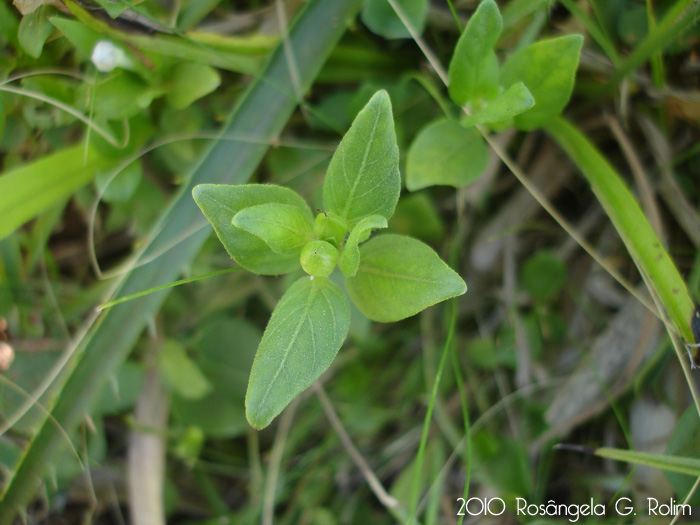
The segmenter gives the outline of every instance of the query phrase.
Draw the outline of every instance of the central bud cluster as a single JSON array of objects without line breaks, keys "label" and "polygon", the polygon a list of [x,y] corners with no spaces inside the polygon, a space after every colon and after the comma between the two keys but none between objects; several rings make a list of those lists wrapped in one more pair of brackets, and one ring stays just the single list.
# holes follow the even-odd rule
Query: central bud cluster
[{"label": "central bud cluster", "polygon": [[314,277],[328,277],[333,271],[336,265],[339,254],[337,248],[330,243],[325,241],[318,240],[309,242],[305,245],[301,253],[300,258],[301,266],[306,273]]}]

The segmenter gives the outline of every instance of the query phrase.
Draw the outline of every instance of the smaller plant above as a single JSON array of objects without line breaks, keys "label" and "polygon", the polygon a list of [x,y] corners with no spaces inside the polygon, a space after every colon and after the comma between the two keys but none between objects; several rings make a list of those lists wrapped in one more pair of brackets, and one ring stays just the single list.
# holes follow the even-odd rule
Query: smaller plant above
[{"label": "smaller plant above", "polygon": [[237,263],[251,272],[266,275],[278,275],[302,269],[309,275],[298,280],[288,289],[275,307],[257,351],[250,377],[246,397],[246,416],[252,426],[263,429],[299,394],[313,383],[330,366],[346,337],[350,322],[350,308],[345,292],[329,278],[337,266],[345,278],[345,285],[352,301],[369,319],[381,322],[397,321],[413,315],[432,305],[466,292],[466,283],[428,245],[410,237],[386,234],[369,239],[374,230],[385,228],[395,209],[400,193],[399,155],[390,100],[385,91],[378,91],[358,115],[332,157],[323,186],[324,209],[315,217],[305,200],[292,190],[279,186],[258,184],[236,185],[197,185],[193,191],[194,199],[215,230],[222,244]]},{"label": "smaller plant above", "polygon": [[531,131],[545,125],[561,113],[571,97],[583,39],[581,35],[573,34],[535,42],[515,52],[500,64],[495,50],[503,28],[503,20],[495,0],[482,0],[461,35],[453,53],[448,70],[448,91],[450,98],[467,114],[460,120],[439,120],[421,130],[411,146],[407,155],[406,186],[411,191],[434,185],[465,186],[474,181],[487,169],[488,147],[476,126],[498,131],[513,127],[523,131]]}]

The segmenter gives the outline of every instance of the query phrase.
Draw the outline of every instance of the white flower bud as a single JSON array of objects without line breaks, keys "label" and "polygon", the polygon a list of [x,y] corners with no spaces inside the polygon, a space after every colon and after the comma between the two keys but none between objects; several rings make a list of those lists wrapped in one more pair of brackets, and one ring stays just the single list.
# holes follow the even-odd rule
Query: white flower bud
[{"label": "white flower bud", "polygon": [[102,72],[109,72],[118,67],[125,67],[130,64],[130,60],[124,51],[109,40],[101,40],[94,46],[91,59],[96,68]]}]

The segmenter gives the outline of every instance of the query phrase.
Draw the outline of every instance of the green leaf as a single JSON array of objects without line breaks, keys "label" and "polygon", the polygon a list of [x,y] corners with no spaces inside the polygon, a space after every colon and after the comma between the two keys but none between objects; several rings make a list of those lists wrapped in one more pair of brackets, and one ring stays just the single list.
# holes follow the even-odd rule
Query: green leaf
[{"label": "green leaf", "polygon": [[444,119],[430,124],[421,131],[409,148],[406,166],[406,187],[411,191],[434,185],[447,185],[455,187],[462,187],[476,180],[486,168],[488,161],[488,150],[479,132],[473,128],[464,128],[457,121]]},{"label": "green leaf", "polygon": [[365,217],[377,214],[389,219],[393,213],[400,194],[399,155],[393,121],[391,104],[388,94],[383,90],[376,93],[358,115],[339,145],[331,160],[323,188],[324,210],[334,213],[346,221],[350,229]]},{"label": "green leaf", "polygon": [[437,241],[442,238],[445,228],[435,202],[424,192],[410,194],[401,198],[394,215],[389,223],[389,232],[406,235],[426,241]]},{"label": "green leaf", "polygon": [[658,297],[677,331],[685,341],[694,341],[694,336],[690,323],[695,306],[685,281],[658,237],[654,231],[636,199],[622,178],[593,144],[579,130],[562,118],[556,118],[546,126],[546,130],[569,156],[589,182],[594,193],[615,227],[638,268],[648,279],[648,283]]},{"label": "green leaf", "polygon": [[287,204],[300,209],[310,222],[313,218],[312,212],[304,200],[296,192],[280,186],[255,184],[241,185],[225,185],[203,184],[193,188],[193,197],[205,216],[212,224],[219,239],[233,259],[241,266],[252,272],[267,275],[275,275],[289,272],[299,267],[299,255],[277,253],[259,237],[233,225],[233,217],[244,208],[270,203]]},{"label": "green leaf", "polygon": [[484,0],[471,17],[456,46],[448,69],[449,87],[449,93],[454,102],[461,106],[477,103],[480,99],[495,97],[498,91],[498,59],[494,50],[496,44],[502,31],[503,23],[498,7],[494,0]]},{"label": "green leaf", "polygon": [[360,257],[359,244],[367,240],[373,229],[386,228],[388,226],[386,218],[380,215],[373,215],[365,218],[353,228],[347,240],[339,261],[339,266],[342,272],[348,277],[352,277],[356,274],[359,267]]},{"label": "green leaf", "polygon": [[123,119],[132,117],[148,108],[153,100],[161,94],[161,90],[151,87],[134,74],[126,71],[121,71],[103,82],[98,84],[95,89],[94,110],[97,116],[108,119]]},{"label": "green leaf", "polygon": [[294,254],[298,255],[305,244],[313,239],[313,232],[312,225],[305,210],[295,205],[276,203],[268,203],[244,208],[233,217],[233,225],[256,236],[265,242],[273,251],[283,254]]},{"label": "green leaf", "polygon": [[602,447],[594,450],[593,453],[598,456],[634,464],[638,464],[661,469],[667,471],[685,474],[695,477],[700,477],[700,458],[688,457],[671,456],[660,454]]},{"label": "green leaf", "polygon": [[[361,16],[363,23],[374,33],[388,39],[410,38],[411,34],[387,0],[365,0]],[[395,0],[405,16],[412,29],[419,34],[423,32],[428,12],[428,0]]]},{"label": "green leaf", "polygon": [[120,16],[123,12],[129,8],[128,2],[115,2],[112,0],[95,0],[107,13],[110,17],[114,19]]},{"label": "green leaf", "polygon": [[332,363],[347,334],[350,321],[350,311],[346,296],[339,287],[326,278],[308,278],[304,277],[290,287],[275,308],[265,331],[254,361],[246,396],[246,415],[251,425],[259,429],[266,427],[295,397],[313,383]]},{"label": "green leaf", "polygon": [[494,100],[490,102],[472,115],[462,120],[462,125],[466,127],[476,124],[488,124],[505,122],[533,107],[535,103],[533,96],[527,88],[522,82],[517,82],[511,86]]},{"label": "green leaf", "polygon": [[568,102],[573,89],[578,62],[583,40],[582,35],[568,35],[561,37],[537,42],[515,53],[505,61],[501,70],[501,84],[506,87],[518,82],[523,82],[535,99],[535,106],[515,117],[516,128],[526,131],[536,129],[561,113]]},{"label": "green leaf", "polygon": [[467,288],[463,279],[445,263],[432,248],[420,241],[408,237],[390,234],[385,234],[372,239],[363,245],[360,250],[361,256],[359,271],[355,277],[346,279],[347,289],[355,305],[370,319],[381,322],[391,322],[400,320],[413,315],[434,304],[465,293]]},{"label": "green leaf", "polygon": [[166,99],[171,106],[176,109],[183,109],[196,100],[212,92],[219,86],[221,81],[219,73],[213,68],[205,64],[193,62],[185,62],[175,67],[166,80],[165,85],[167,90]]},{"label": "green leaf", "polygon": [[22,17],[18,30],[18,40],[23,49],[34,58],[38,58],[41,54],[45,43],[53,28],[47,17],[47,12],[52,9],[50,6],[41,6],[35,11]]},{"label": "green leaf", "polygon": [[531,257],[524,263],[520,277],[521,282],[524,288],[536,299],[541,301],[545,301],[560,290],[564,286],[566,279],[566,269],[564,264],[558,257],[551,253],[544,251],[540,251]]},{"label": "green leaf", "polygon": [[[140,159],[131,163],[110,180],[114,170],[102,170],[98,172],[95,180],[97,188],[103,191],[102,200],[110,203],[127,201],[133,196],[142,180],[143,174],[143,168]],[[105,186],[108,180],[110,185]]]},{"label": "green leaf", "polygon": [[159,357],[159,363],[164,378],[172,391],[176,392],[182,397],[186,399],[201,399],[212,390],[212,386],[196,364],[187,354],[186,349],[178,342],[174,340],[169,340],[164,344]]},{"label": "green leaf", "polygon": [[48,19],[65,37],[76,49],[80,57],[84,59],[89,59],[96,44],[103,37],[97,32],[83,24],[75,20],[61,17],[52,17]]},{"label": "green leaf", "polygon": [[77,189],[91,180],[97,170],[106,166],[108,162],[91,147],[86,148],[83,143],[66,149],[19,167],[0,176],[0,213],[0,239],[8,235],[20,226],[56,203],[68,197]]}]

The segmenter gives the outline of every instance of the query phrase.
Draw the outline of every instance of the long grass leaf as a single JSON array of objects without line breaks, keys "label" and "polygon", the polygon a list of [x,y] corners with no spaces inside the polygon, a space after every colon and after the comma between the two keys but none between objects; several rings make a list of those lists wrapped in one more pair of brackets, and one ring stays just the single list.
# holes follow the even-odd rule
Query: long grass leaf
[{"label": "long grass leaf", "polygon": [[70,195],[76,190],[91,180],[97,170],[107,165],[108,161],[103,158],[92,148],[86,149],[84,144],[79,144],[18,167],[0,176],[0,218],[0,239],[12,233],[15,229]]},{"label": "long grass leaf", "polygon": [[700,5],[696,0],[681,0],[676,3],[668,10],[664,16],[634,50],[625,61],[621,63],[607,83],[606,88],[613,87],[653,55],[661,52],[669,43],[678,38],[692,25],[697,21]]},{"label": "long grass leaf", "polygon": [[594,454],[598,456],[628,463],[643,465],[669,471],[690,475],[696,477],[700,477],[700,459],[687,457],[671,456],[637,451],[603,447],[594,450]]},{"label": "long grass leaf", "polygon": [[620,176],[588,139],[571,124],[562,118],[557,118],[545,129],[567,153],[588,180],[594,193],[613,223],[630,253],[640,269],[648,278],[677,332],[686,342],[694,342],[690,321],[694,309],[694,305],[685,283],[669,255],[658,238],[633,195]]}]

